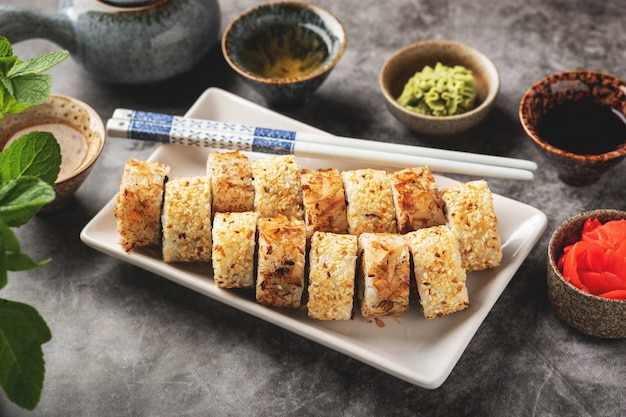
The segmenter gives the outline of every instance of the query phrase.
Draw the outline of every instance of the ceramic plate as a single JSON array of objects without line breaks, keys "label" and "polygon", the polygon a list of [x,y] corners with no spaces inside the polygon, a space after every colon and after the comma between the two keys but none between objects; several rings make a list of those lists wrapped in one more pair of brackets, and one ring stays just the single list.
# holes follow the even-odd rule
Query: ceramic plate
[{"label": "ceramic plate", "polygon": [[[210,267],[197,265],[173,265],[162,262],[159,252],[147,250],[138,250],[129,255],[119,246],[113,210],[114,198],[86,225],[81,234],[84,243],[104,253],[118,258],[245,312],[262,319],[370,365],[413,384],[427,388],[437,388],[445,381],[479,327],[541,235],[547,224],[546,216],[537,209],[502,196],[494,195],[494,206],[498,219],[503,248],[503,260],[501,266],[492,270],[471,273],[468,277],[468,288],[471,305],[467,310],[448,316],[431,320],[425,320],[416,300],[412,299],[409,311],[401,318],[384,318],[380,320],[365,320],[356,311],[353,319],[345,322],[329,322],[310,319],[304,307],[299,310],[280,310],[256,304],[252,291],[248,294],[221,289],[214,284]],[[274,112],[219,89],[207,89],[188,112],[186,116],[221,121],[320,133],[321,131]],[[171,166],[171,177],[204,175],[209,150],[162,144],[149,158]],[[299,159],[301,166],[308,168],[335,167],[343,170],[366,167],[330,160]],[[439,186],[444,187],[456,183],[448,177],[436,176]],[[247,154],[253,159],[268,155]]]}]

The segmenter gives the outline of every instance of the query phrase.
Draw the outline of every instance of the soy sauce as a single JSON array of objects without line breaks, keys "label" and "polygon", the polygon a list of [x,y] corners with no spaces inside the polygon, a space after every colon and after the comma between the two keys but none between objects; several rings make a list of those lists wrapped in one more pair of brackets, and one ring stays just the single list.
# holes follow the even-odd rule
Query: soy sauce
[{"label": "soy sauce", "polygon": [[595,155],[610,152],[620,148],[626,143],[626,119],[622,113],[615,109],[597,104],[590,99],[564,101],[550,110],[539,120],[537,128],[538,134],[548,143],[562,150],[581,155]]}]

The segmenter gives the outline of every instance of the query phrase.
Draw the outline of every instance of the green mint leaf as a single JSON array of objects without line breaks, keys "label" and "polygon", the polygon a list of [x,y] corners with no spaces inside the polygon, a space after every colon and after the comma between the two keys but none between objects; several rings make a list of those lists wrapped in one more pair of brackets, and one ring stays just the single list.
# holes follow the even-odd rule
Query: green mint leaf
[{"label": "green mint leaf", "polygon": [[50,185],[54,185],[60,171],[61,159],[60,146],[52,134],[48,132],[33,131],[23,135],[15,141],[0,154],[0,178],[1,182],[6,182],[12,179],[16,179],[22,176],[27,176],[40,178]]},{"label": "green mint leaf", "polygon": [[13,99],[14,92],[13,85],[10,79],[6,77],[0,73],[0,116],[6,112],[5,109],[9,108],[9,104]]},{"label": "green mint leaf", "polygon": [[5,104],[5,96],[6,98],[5,90],[1,83],[1,79],[0,82],[0,125],[2,124],[4,117],[6,105]]},{"label": "green mint leaf", "polygon": [[18,103],[13,97],[10,97],[6,107],[5,112],[8,114],[18,114],[32,106],[29,104]]},{"label": "green mint leaf", "polygon": [[15,56],[0,56],[0,74],[4,74],[3,75],[7,74],[16,63],[19,57]]},{"label": "green mint leaf", "polygon": [[38,74],[47,70],[66,59],[69,55],[68,50],[61,50],[59,51],[52,51],[16,64],[7,74],[9,77],[13,77],[25,75],[31,75]]},{"label": "green mint leaf", "polygon": [[[5,287],[8,282],[8,273],[7,256],[5,248],[6,245],[4,241],[0,239],[0,289]],[[8,227],[2,223],[2,225],[0,225],[0,229],[4,228],[8,230]]]},{"label": "green mint leaf", "polygon": [[0,35],[0,57],[8,57],[13,56],[13,53],[12,46],[9,40],[5,37]]},{"label": "green mint leaf", "polygon": [[43,385],[45,370],[42,345],[51,339],[51,332],[44,320],[34,308],[25,304],[7,300],[0,299],[0,365],[0,384],[9,399],[19,406],[31,410],[35,408],[39,402]]},{"label": "green mint leaf", "polygon": [[14,91],[15,100],[20,103],[35,105],[41,104],[46,100],[50,93],[51,87],[51,79],[50,75],[40,74],[38,75],[22,75],[11,78]]},{"label": "green mint leaf", "polygon": [[0,219],[0,242],[3,246],[5,253],[20,253],[20,245],[19,241],[11,229]]},{"label": "green mint leaf", "polygon": [[51,90],[51,77],[41,73],[64,60],[69,56],[69,52],[65,50],[49,52],[39,56],[23,61],[13,55],[12,45],[6,37],[0,35],[0,90],[3,90],[0,99],[0,124],[6,113],[13,114],[21,112],[31,106],[43,103],[49,95]]},{"label": "green mint leaf", "polygon": [[0,219],[0,243],[2,243],[5,251],[11,253],[11,252],[16,253],[20,253],[20,245],[19,241],[11,229]]},{"label": "green mint leaf", "polygon": [[44,265],[50,262],[50,258],[40,262],[35,261],[27,255],[20,252],[20,244],[18,239],[9,227],[0,219],[0,257],[0,273],[4,270],[5,280],[3,283],[3,277],[0,275],[0,289],[6,285],[6,271],[21,271],[33,269]]},{"label": "green mint leaf", "polygon": [[0,218],[10,227],[18,227],[27,223],[44,205],[49,203],[54,200],[55,194],[54,188],[50,185],[38,178],[23,176],[6,182],[0,186]]},{"label": "green mint leaf", "polygon": [[23,253],[7,253],[6,255],[7,271],[22,271],[29,270],[46,265],[52,260],[50,258],[40,262],[37,262],[27,255]]},{"label": "green mint leaf", "polygon": [[14,91],[13,89],[13,85],[10,79],[3,74],[0,73],[0,84],[3,88],[7,90],[8,93],[12,95]]}]

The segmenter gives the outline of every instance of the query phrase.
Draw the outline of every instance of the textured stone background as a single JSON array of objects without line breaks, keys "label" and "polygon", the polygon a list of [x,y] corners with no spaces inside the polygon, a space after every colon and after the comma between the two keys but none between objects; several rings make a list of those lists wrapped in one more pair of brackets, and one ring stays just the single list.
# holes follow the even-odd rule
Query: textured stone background
[{"label": "textured stone background", "polygon": [[[45,268],[12,275],[2,297],[31,303],[44,315],[53,332],[53,340],[44,346],[48,369],[41,403],[35,412],[21,411],[0,395],[0,416],[256,416],[273,415],[314,416],[412,415],[549,416],[626,416],[626,340],[593,340],[567,327],[554,314],[547,301],[545,278],[547,241],[558,224],[569,216],[594,208],[625,209],[626,164],[621,164],[594,186],[579,189],[564,185],[522,132],[517,115],[519,101],[528,86],[549,73],[574,69],[600,70],[626,79],[626,31],[622,28],[626,17],[623,1],[507,0],[397,0],[389,3],[376,0],[315,1],[336,14],[346,26],[350,43],[342,60],[308,106],[286,115],[336,134],[385,141],[473,151],[535,160],[541,166],[533,182],[489,179],[492,191],[539,208],[549,217],[547,230],[500,298],[443,386],[433,391],[416,387],[347,357],[86,247],[79,239],[80,230],[116,192],[120,169],[129,156],[148,157],[155,148],[150,144],[109,140],[95,169],[69,208],[57,214],[40,216],[20,231],[24,251],[37,259],[52,257],[54,261]],[[410,133],[387,112],[378,89],[378,73],[385,59],[402,46],[425,39],[448,39],[464,42],[486,53],[498,66],[503,84],[493,112],[482,125],[462,137],[441,141],[429,140]],[[183,114],[207,87],[218,86],[263,105],[261,98],[235,78],[223,60],[219,47],[214,49],[194,71],[169,82],[150,86],[120,87],[96,82],[71,59],[53,70],[53,91],[82,99],[97,109],[105,121],[117,106]],[[26,58],[58,47],[43,39],[18,43],[16,53]],[[222,28],[244,9],[259,1],[222,0]],[[57,9],[54,1],[0,0],[4,3],[53,12]]]}]

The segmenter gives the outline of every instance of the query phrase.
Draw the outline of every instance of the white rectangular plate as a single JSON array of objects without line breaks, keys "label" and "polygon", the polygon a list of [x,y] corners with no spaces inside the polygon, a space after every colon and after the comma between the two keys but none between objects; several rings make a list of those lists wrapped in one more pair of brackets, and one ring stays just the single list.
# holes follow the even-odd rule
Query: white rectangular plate
[{"label": "white rectangular plate", "polygon": [[[210,266],[165,264],[157,251],[141,250],[128,254],[119,246],[113,209],[114,198],[86,225],[81,234],[82,241],[93,248],[154,273],[200,293],[333,349],[411,383],[427,388],[437,388],[445,381],[479,327],[545,229],[548,220],[542,212],[528,205],[494,194],[494,207],[499,220],[499,232],[502,238],[503,258],[501,266],[496,269],[472,273],[468,277],[468,288],[471,305],[468,309],[449,316],[430,320],[424,319],[417,300],[412,299],[409,311],[401,318],[384,318],[380,320],[364,320],[355,308],[354,319],[343,322],[328,322],[309,319],[305,306],[299,310],[281,310],[262,306],[256,303],[252,292],[248,294],[218,288],[214,283]],[[323,132],[257,105],[220,89],[210,88],[204,92],[187,113],[190,117],[318,133]],[[161,145],[149,158],[171,166],[171,177],[205,175],[206,161],[210,150],[172,145]],[[335,167],[341,170],[363,168],[353,163],[329,160],[299,159],[301,166],[305,168]],[[454,184],[454,180],[436,175],[438,184],[441,188]],[[268,155],[248,154],[251,159],[264,157]]]}]

